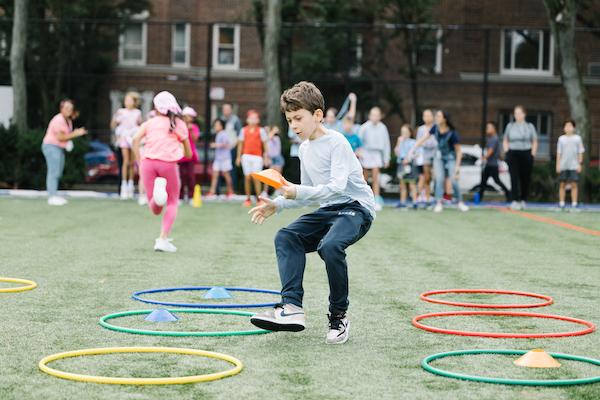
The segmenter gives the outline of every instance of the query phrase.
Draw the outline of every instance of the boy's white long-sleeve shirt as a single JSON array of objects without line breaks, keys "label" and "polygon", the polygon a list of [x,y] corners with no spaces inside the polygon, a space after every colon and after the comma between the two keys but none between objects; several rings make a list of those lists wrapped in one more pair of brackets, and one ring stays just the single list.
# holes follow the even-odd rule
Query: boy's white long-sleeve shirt
[{"label": "boy's white long-sleeve shirt", "polygon": [[286,208],[300,207],[312,203],[318,202],[321,207],[358,201],[375,219],[375,204],[373,192],[364,179],[362,168],[347,139],[339,132],[326,129],[326,134],[314,140],[307,140],[300,145],[299,154],[301,169],[301,184],[296,186],[296,199],[290,200],[280,196],[274,200],[278,210]]}]

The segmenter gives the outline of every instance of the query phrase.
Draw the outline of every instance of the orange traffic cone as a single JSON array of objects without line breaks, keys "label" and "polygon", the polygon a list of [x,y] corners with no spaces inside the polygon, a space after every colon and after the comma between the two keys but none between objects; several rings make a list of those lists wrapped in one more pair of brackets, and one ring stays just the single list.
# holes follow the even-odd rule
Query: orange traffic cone
[{"label": "orange traffic cone", "polygon": [[514,364],[518,366],[533,368],[557,368],[562,365],[557,361],[550,355],[541,349],[533,349],[514,361]]},{"label": "orange traffic cone", "polygon": [[198,208],[202,206],[201,188],[199,184],[195,184],[192,202],[192,207],[194,208]]}]

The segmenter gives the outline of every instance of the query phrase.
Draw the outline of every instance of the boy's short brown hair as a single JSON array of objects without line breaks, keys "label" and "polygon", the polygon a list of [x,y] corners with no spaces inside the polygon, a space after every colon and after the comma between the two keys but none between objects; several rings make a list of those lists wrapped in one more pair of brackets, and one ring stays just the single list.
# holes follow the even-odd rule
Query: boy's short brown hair
[{"label": "boy's short brown hair", "polygon": [[280,99],[280,106],[283,113],[291,111],[297,111],[303,108],[313,114],[317,109],[324,110],[324,99],[321,92],[313,83],[305,81],[301,81],[283,92]]}]

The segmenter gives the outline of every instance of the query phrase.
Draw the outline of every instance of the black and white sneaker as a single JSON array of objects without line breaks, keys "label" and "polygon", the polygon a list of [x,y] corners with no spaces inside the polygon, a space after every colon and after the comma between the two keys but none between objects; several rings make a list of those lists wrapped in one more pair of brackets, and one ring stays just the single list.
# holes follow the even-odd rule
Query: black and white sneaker
[{"label": "black and white sneaker", "polygon": [[347,317],[345,312],[342,313],[328,314],[329,322],[329,331],[326,337],[326,344],[342,344],[348,341],[349,337],[349,321]]},{"label": "black and white sneaker", "polygon": [[276,306],[272,309],[263,313],[256,314],[251,317],[251,323],[259,328],[272,331],[285,331],[298,332],[305,329],[305,315],[302,308],[291,304],[281,304]]}]

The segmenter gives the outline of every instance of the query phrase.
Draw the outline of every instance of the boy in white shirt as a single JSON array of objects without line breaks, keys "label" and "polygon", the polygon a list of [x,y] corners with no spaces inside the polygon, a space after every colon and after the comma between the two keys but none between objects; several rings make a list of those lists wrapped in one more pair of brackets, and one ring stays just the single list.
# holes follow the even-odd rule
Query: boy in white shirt
[{"label": "boy in white shirt", "polygon": [[272,310],[253,316],[251,320],[253,324],[264,329],[279,331],[302,331],[305,327],[305,316],[302,308],[303,292],[302,282],[307,253],[317,251],[325,262],[330,287],[329,330],[326,339],[327,344],[340,344],[348,341],[349,323],[346,314],[348,306],[348,275],[345,249],[363,237],[368,231],[375,216],[375,204],[373,192],[364,179],[361,166],[346,138],[338,132],[326,129],[322,124],[324,103],[322,94],[314,84],[307,82],[300,82],[284,92],[281,97],[281,107],[291,128],[302,140],[299,151],[301,167],[301,185],[296,185],[286,181],[281,188],[282,195],[272,201],[266,198],[261,199],[266,203],[249,210],[253,223],[261,224],[269,217],[285,208],[299,207],[315,201],[321,205],[318,210],[302,216],[290,225],[280,230],[275,237],[275,246],[282,287],[282,302]]},{"label": "boy in white shirt", "polygon": [[579,176],[583,159],[584,148],[582,140],[580,136],[576,134],[576,126],[573,120],[568,120],[563,123],[564,134],[559,137],[557,145],[556,167],[556,171],[559,176],[560,185],[559,188],[559,205],[561,209],[565,208],[566,185],[568,182],[571,186],[571,194],[572,208],[576,210],[578,199],[578,186]]}]

